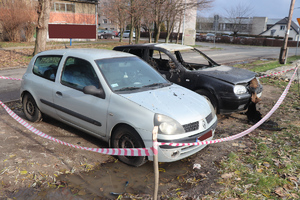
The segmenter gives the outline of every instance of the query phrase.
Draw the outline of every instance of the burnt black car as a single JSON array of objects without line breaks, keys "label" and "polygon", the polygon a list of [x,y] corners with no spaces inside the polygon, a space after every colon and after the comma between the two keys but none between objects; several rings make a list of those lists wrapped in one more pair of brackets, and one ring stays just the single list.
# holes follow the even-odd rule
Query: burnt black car
[{"label": "burnt black car", "polygon": [[198,49],[189,46],[174,44],[162,44],[151,43],[149,44],[143,44],[119,46],[115,47],[113,50],[127,52],[138,56],[147,62],[170,81],[194,91],[204,96],[209,99],[215,108],[217,113],[223,114],[246,110],[249,106],[251,102],[257,103],[262,93],[262,86],[256,77],[256,73],[243,69],[218,64]]}]

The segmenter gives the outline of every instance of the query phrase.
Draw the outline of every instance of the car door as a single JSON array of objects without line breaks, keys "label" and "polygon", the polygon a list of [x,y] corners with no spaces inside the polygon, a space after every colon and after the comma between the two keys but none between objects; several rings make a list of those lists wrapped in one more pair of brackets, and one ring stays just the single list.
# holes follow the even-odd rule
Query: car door
[{"label": "car door", "polygon": [[93,85],[97,88],[100,88],[101,86],[99,79],[96,72],[98,68],[93,66],[90,62],[80,58],[72,57],[68,57],[66,60],[62,70],[59,83],[56,86],[53,91],[54,101],[57,113],[60,119],[73,125],[81,128],[85,130],[101,136],[106,136],[106,127],[107,113],[109,101],[109,98],[102,98],[91,95],[85,94],[83,92],[83,88],[89,85]]},{"label": "car door", "polygon": [[165,76],[165,78],[174,83],[180,84],[182,79],[183,72],[178,66],[178,62],[173,58],[164,52],[159,50],[149,50],[149,56],[148,63],[163,75]]}]

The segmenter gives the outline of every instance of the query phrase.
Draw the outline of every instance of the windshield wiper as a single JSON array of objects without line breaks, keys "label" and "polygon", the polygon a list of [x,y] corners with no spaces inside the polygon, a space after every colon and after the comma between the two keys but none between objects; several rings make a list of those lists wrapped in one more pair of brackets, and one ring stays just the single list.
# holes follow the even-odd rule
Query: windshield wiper
[{"label": "windshield wiper", "polygon": [[150,87],[159,86],[163,84],[164,83],[155,83],[151,84],[143,86],[144,87]]},{"label": "windshield wiper", "polygon": [[114,91],[128,91],[133,90],[140,89],[140,87],[127,87],[123,88],[122,88]]}]

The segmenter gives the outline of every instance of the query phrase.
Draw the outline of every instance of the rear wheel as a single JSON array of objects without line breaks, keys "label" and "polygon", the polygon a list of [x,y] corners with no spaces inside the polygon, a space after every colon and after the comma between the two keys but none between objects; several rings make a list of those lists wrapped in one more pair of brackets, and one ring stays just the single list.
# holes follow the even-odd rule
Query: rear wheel
[{"label": "rear wheel", "polygon": [[201,95],[207,99],[209,102],[210,100],[210,102],[214,108],[214,111],[217,115],[217,109],[218,111],[217,105],[217,101],[213,94],[206,90],[200,89],[202,90],[196,90],[195,92]]},{"label": "rear wheel", "polygon": [[27,119],[32,122],[37,122],[42,120],[42,114],[38,107],[37,106],[35,101],[31,94],[25,94],[23,97],[22,101],[23,107],[23,111]]},{"label": "rear wheel", "polygon": [[111,36],[111,39],[114,39],[114,36]]},{"label": "rear wheel", "polygon": [[[137,132],[132,128],[128,126],[121,126],[116,129],[113,134],[112,139],[112,147],[115,148],[143,148],[145,147],[143,142],[141,138]],[[138,167],[142,165],[147,161],[146,156],[117,156],[119,160],[129,165],[133,166]]]}]

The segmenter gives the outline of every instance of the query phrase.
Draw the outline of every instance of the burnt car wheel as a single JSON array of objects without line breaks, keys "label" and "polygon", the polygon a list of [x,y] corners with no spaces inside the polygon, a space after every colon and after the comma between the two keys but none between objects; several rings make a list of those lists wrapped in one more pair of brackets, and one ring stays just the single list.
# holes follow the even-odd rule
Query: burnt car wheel
[{"label": "burnt car wheel", "polygon": [[213,94],[206,90],[200,89],[202,90],[196,90],[195,92],[203,96],[209,101],[210,101],[210,102],[214,108],[214,111],[217,115],[217,109],[218,111],[217,105],[217,101]]},{"label": "burnt car wheel", "polygon": [[[144,148],[144,144],[142,140],[138,134],[133,128],[126,126],[121,126],[116,129],[112,137],[112,147],[115,148]],[[138,167],[144,164],[147,160],[145,156],[117,156],[119,160],[129,165],[133,166]]]},{"label": "burnt car wheel", "polygon": [[22,100],[23,110],[24,113],[27,119],[32,122],[37,122],[42,120],[42,114],[38,107],[37,106],[35,101],[31,94],[25,94]]}]

